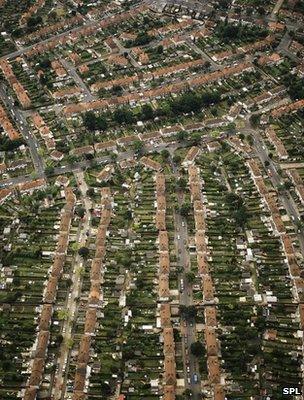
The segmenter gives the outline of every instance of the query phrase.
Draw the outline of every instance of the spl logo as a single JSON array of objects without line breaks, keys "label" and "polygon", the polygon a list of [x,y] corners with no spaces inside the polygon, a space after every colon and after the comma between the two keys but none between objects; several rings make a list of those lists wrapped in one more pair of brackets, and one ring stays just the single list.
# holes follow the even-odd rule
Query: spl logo
[{"label": "spl logo", "polygon": [[286,387],[282,389],[283,396],[284,395],[301,395],[301,390],[299,388],[293,387]]}]

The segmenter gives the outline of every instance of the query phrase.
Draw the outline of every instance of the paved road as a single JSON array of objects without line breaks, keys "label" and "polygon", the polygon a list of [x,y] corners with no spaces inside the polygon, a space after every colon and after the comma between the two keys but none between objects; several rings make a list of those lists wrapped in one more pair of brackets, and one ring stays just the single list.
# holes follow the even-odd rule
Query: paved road
[{"label": "paved road", "polygon": [[[55,384],[53,388],[52,396],[53,400],[57,400],[64,399],[66,390],[67,373],[65,372],[69,371],[70,353],[70,349],[69,342],[72,338],[73,331],[73,327],[77,317],[77,313],[78,309],[77,304],[77,298],[81,295],[82,280],[82,276],[79,272],[83,266],[84,260],[77,254],[73,263],[73,271],[71,277],[72,284],[69,291],[69,294],[66,305],[66,309],[68,312],[68,318],[63,323],[62,332],[64,339],[60,347],[60,355],[57,361],[56,378]],[[90,234],[91,224],[91,215],[90,210],[92,207],[92,201],[85,195],[88,188],[84,178],[83,172],[80,172],[75,174],[76,180],[81,193],[82,202],[85,209],[84,223],[83,222],[76,238],[76,243],[81,247],[85,246],[88,238],[87,233],[88,231]]]},{"label": "paved road", "polygon": [[[264,166],[266,161],[270,162],[269,163],[269,167],[267,167],[267,172],[269,176],[271,182],[275,189],[283,184],[283,180],[278,173],[276,164],[271,160],[268,156],[267,148],[260,133],[256,130],[253,130],[254,144],[255,151]],[[278,197],[285,208],[291,220],[295,225],[297,231],[297,224],[301,222],[300,215],[297,205],[288,191],[278,192]],[[304,232],[303,230],[297,234],[302,254],[304,254]]]},{"label": "paved road", "polygon": [[92,101],[96,100],[96,96],[92,95],[92,94],[82,79],[78,74],[76,68],[69,62],[61,58],[60,61],[65,69],[66,69],[68,73],[73,79],[77,86],[81,87],[83,91],[85,101]]},{"label": "paved road", "polygon": [[140,69],[144,67],[136,61],[132,55],[131,50],[130,48],[127,48],[123,46],[119,40],[120,39],[114,38],[113,39],[113,40],[117,46],[121,55],[128,54],[128,58],[130,62],[135,68]]},{"label": "paved road", "polygon": [[211,66],[214,71],[217,70],[221,69],[225,66],[221,66],[216,63],[208,54],[201,49],[194,43],[193,43],[191,39],[187,39],[187,41],[186,41],[189,47],[198,54],[200,54],[205,61],[210,62]]},{"label": "paved road", "polygon": [[[178,265],[182,267],[182,271],[179,275],[179,285],[180,297],[179,304],[182,305],[189,306],[193,305],[193,294],[192,285],[187,281],[186,274],[191,271],[190,258],[187,246],[188,246],[188,231],[186,218],[175,212],[174,214],[175,236],[175,244],[177,252],[177,257]],[[198,363],[195,356],[192,355],[190,349],[191,343],[196,342],[196,326],[195,321],[188,321],[181,317],[182,349],[183,353],[184,371],[185,387],[190,389],[192,393],[192,399],[196,400],[200,400],[201,390]],[[180,191],[177,192],[178,203],[183,205],[184,199],[184,194]],[[175,164],[171,162],[175,178],[178,179],[180,175]],[[196,373],[198,377],[197,383],[194,382],[193,377]]]},{"label": "paved road", "polygon": [[42,159],[39,154],[39,147],[38,142],[28,125],[27,121],[22,112],[19,108],[14,105],[14,99],[8,95],[7,90],[4,84],[0,84],[0,97],[9,111],[18,128],[27,144],[29,148],[34,165],[36,171],[39,176],[44,176],[44,164]]},{"label": "paved road", "polygon": [[280,9],[284,2],[284,0],[277,0],[277,1],[272,11],[271,16],[272,18],[276,18],[277,15]]}]

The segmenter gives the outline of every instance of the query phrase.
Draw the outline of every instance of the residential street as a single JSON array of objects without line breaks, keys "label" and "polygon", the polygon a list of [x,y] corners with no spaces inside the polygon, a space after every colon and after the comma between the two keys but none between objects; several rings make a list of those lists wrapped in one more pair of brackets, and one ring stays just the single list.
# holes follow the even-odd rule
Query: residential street
[{"label": "residential street", "polygon": [[66,70],[69,75],[71,76],[75,83],[78,87],[82,88],[84,97],[84,101],[92,101],[96,100],[96,97],[91,93],[89,89],[81,78],[77,72],[76,68],[69,62],[62,58],[61,57],[60,61],[63,66]]},{"label": "residential street", "polygon": [[[179,304],[187,307],[193,305],[193,295],[192,286],[187,279],[187,272],[191,271],[189,251],[188,250],[188,231],[186,218],[182,216],[179,212],[174,212],[175,240],[175,246],[177,253],[177,265],[181,267],[182,271],[179,275],[179,285],[180,299]],[[182,345],[184,368],[185,388],[189,388],[192,393],[192,399],[196,400],[200,399],[201,388],[198,365],[196,357],[192,355],[190,348],[192,343],[196,341],[196,323],[192,319],[191,321],[181,318],[181,327]],[[182,191],[177,191],[178,204],[183,204],[184,200],[184,195]],[[171,162],[175,178],[178,179],[180,176],[176,166]],[[197,374],[197,382],[194,382],[194,374]]]},{"label": "residential street", "polygon": [[29,128],[26,119],[23,114],[19,109],[19,108],[15,106],[13,98],[8,95],[6,87],[4,84],[0,84],[0,96],[8,110],[10,111],[11,115],[24,139],[28,145],[34,165],[36,171],[40,178],[44,175],[44,164],[42,159],[39,154],[39,147],[38,142],[34,135]]},{"label": "residential street", "polygon": [[[70,288],[66,305],[66,309],[68,316],[63,322],[62,330],[63,340],[59,352],[60,356],[57,362],[57,366],[55,378],[55,383],[52,394],[54,400],[65,399],[66,381],[67,377],[65,373],[69,368],[71,343],[73,331],[73,327],[75,324],[78,312],[78,305],[77,300],[81,294],[82,280],[82,275],[81,271],[84,266],[84,259],[77,253],[73,262],[73,270],[71,276],[72,284]],[[84,178],[84,174],[82,172],[75,174],[75,176],[81,193],[81,197],[85,211],[85,215],[83,218],[76,236],[76,242],[79,248],[85,246],[87,242],[91,227],[91,217],[90,208],[92,207],[92,203],[86,194],[88,188]]]}]

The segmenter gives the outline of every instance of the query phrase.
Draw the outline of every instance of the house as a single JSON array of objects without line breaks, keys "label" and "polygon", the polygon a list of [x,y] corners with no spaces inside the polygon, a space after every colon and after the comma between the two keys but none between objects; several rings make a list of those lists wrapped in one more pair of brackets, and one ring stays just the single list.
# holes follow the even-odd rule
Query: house
[{"label": "house", "polygon": [[24,400],[34,400],[36,399],[37,387],[35,386],[30,386],[25,389],[23,397]]},{"label": "house", "polygon": [[4,108],[3,108],[0,103],[0,123],[4,130],[8,136],[10,140],[15,140],[20,138],[20,134],[17,131],[13,126]]},{"label": "house", "polygon": [[278,153],[279,158],[283,160],[288,158],[288,153],[284,145],[280,139],[278,137],[273,127],[271,126],[267,128],[265,132],[267,137],[271,143],[272,143],[276,150],[277,155]]},{"label": "house", "polygon": [[166,252],[161,252],[159,256],[159,273],[162,274],[169,274],[170,270],[170,262],[169,255],[168,251],[164,251]]},{"label": "house", "polygon": [[170,304],[168,303],[162,303],[160,306],[160,312],[161,324],[162,328],[169,327],[171,327],[171,317]]},{"label": "house", "polygon": [[208,356],[207,359],[207,364],[209,381],[210,383],[214,383],[215,384],[220,383],[220,367],[219,360],[217,356]]},{"label": "house", "polygon": [[219,349],[218,348],[217,340],[216,338],[216,334],[214,328],[210,327],[206,327],[205,330],[205,339],[206,345],[207,355],[212,356],[218,355],[217,354]]},{"label": "house", "polygon": [[97,313],[96,308],[90,308],[88,309],[87,309],[85,321],[84,326],[84,333],[87,335],[94,335],[95,328],[97,320]]},{"label": "house", "polygon": [[49,340],[50,336],[50,332],[48,331],[39,331],[37,338],[37,344],[35,350],[35,358],[38,358],[45,359],[48,345]]},{"label": "house", "polygon": [[206,254],[201,252],[197,252],[197,259],[198,271],[200,275],[205,275],[209,274],[209,267],[207,259]]},{"label": "house", "polygon": [[159,291],[158,289],[159,295],[159,299],[162,300],[168,299],[170,295],[169,284],[169,278],[168,274],[160,274],[159,277]]},{"label": "house", "polygon": [[19,184],[19,189],[21,193],[27,192],[32,193],[34,190],[39,189],[43,189],[46,185],[46,181],[43,179],[39,179]]},{"label": "house", "polygon": [[57,277],[51,276],[48,281],[45,291],[44,298],[44,303],[54,303],[55,301],[57,291],[58,279]]},{"label": "house", "polygon": [[223,386],[217,384],[217,385],[214,386],[214,400],[225,400],[226,397],[225,396],[224,390]]},{"label": "house", "polygon": [[0,189],[0,205],[1,205],[10,197],[13,192],[13,190],[12,189],[8,189],[4,188],[6,189]]},{"label": "house", "polygon": [[45,363],[44,358],[34,358],[31,368],[31,374],[28,381],[28,385],[31,387],[35,387],[37,390],[39,387],[41,382]]},{"label": "house", "polygon": [[162,168],[161,164],[148,157],[145,156],[140,159],[141,164],[143,164],[145,168],[151,169],[155,171],[160,171]]},{"label": "house", "polygon": [[159,208],[156,212],[155,221],[156,226],[158,230],[166,230],[166,211],[164,210],[159,210]]},{"label": "house", "polygon": [[61,161],[64,157],[64,154],[61,152],[57,150],[53,150],[50,154],[50,156],[53,160],[57,161]]},{"label": "house", "polygon": [[168,251],[169,247],[168,235],[167,231],[159,231],[158,240],[159,244],[159,248],[160,252],[163,251]]},{"label": "house", "polygon": [[175,346],[174,341],[173,328],[171,327],[164,327],[162,332],[164,343],[164,355],[170,355],[175,353]]},{"label": "house", "polygon": [[87,154],[94,154],[94,147],[90,145],[86,145],[88,146],[79,147],[71,150],[70,153],[71,154],[78,156],[84,155]]},{"label": "house", "polygon": [[176,384],[176,371],[175,356],[173,355],[167,355],[165,356],[164,365],[164,379],[165,385],[175,386]]},{"label": "house", "polygon": [[111,164],[109,164],[105,166],[100,173],[97,174],[96,178],[97,182],[106,182],[111,179],[112,175],[114,172],[114,166]]},{"label": "house", "polygon": [[102,262],[101,258],[94,258],[92,261],[92,263],[90,273],[90,278],[91,280],[96,281],[100,280],[101,274]]},{"label": "house", "polygon": [[214,300],[214,294],[213,283],[211,277],[208,275],[204,275],[203,280],[203,289],[204,301],[208,302]]},{"label": "house", "polygon": [[129,135],[131,136],[122,137],[117,139],[117,144],[125,147],[130,145],[137,141],[139,139],[137,135]]},{"label": "house", "polygon": [[160,132],[162,136],[167,137],[171,137],[172,135],[176,134],[182,130],[183,130],[182,126],[178,124],[177,125],[165,127],[160,129]]},{"label": "house", "polygon": [[98,153],[104,151],[114,151],[117,149],[116,142],[113,140],[111,140],[109,141],[97,143],[94,146],[96,152]]},{"label": "house", "polygon": [[195,158],[199,155],[200,151],[199,147],[195,146],[191,147],[182,163],[182,165],[186,168],[193,164],[195,160]]},{"label": "house", "polygon": [[174,386],[172,385],[165,385],[164,387],[164,391],[163,400],[175,400],[176,397],[175,394],[176,391]]},{"label": "house", "polygon": [[53,306],[50,304],[44,304],[42,308],[42,310],[39,317],[39,322],[38,327],[39,331],[48,331],[49,329],[50,324],[53,311]]},{"label": "house", "polygon": [[89,361],[91,341],[91,337],[88,335],[83,334],[81,338],[78,352],[77,363],[80,364],[88,364]]},{"label": "house", "polygon": [[217,325],[216,312],[216,308],[212,306],[208,306],[206,307],[205,308],[205,323],[207,327],[214,327]]},{"label": "house", "polygon": [[78,392],[79,391],[83,391],[85,387],[86,376],[87,366],[85,363],[78,363],[76,369],[75,377],[74,382],[74,391]]}]

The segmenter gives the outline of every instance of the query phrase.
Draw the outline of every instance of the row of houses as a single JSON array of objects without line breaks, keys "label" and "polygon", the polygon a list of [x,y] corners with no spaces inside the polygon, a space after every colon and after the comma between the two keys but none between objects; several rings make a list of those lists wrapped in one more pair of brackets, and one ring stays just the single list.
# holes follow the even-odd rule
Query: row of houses
[{"label": "row of houses", "polygon": [[160,317],[162,333],[164,358],[164,378],[163,382],[164,400],[174,400],[176,392],[176,375],[175,352],[175,346],[173,330],[171,322],[171,311],[169,299],[170,294],[169,285],[170,262],[169,249],[168,233],[166,229],[166,200],[165,193],[166,189],[165,184],[165,175],[161,172],[157,172],[155,176],[156,202],[156,210],[155,223],[159,233],[158,239],[159,257],[159,288],[158,297],[160,304]]},{"label": "row of houses", "polygon": [[62,21],[58,22],[52,25],[46,26],[42,28],[37,30],[30,34],[24,37],[23,40],[26,42],[31,42],[45,37],[50,34],[59,32],[61,30],[68,28],[70,28],[84,21],[84,19],[81,15],[77,15]]},{"label": "row of houses", "polygon": [[[229,120],[227,116],[227,120],[222,118],[214,118],[205,120],[202,122],[197,122],[184,125],[182,124],[178,124],[171,126],[161,128],[157,131],[135,134],[128,136],[121,137],[115,140],[111,140],[97,143],[93,145],[89,145],[73,149],[69,152],[74,155],[79,156],[86,154],[94,154],[94,152],[99,153],[109,151],[116,151],[118,146],[129,147],[137,141],[141,141],[145,143],[155,144],[163,142],[163,138],[169,138],[180,132],[185,132],[190,133],[208,128],[214,128],[223,126],[229,124]],[[148,161],[147,167],[152,167],[155,171],[159,170],[158,163],[152,162],[154,163],[149,162],[150,159],[143,158],[142,163],[144,164]],[[185,162],[191,162],[191,157],[195,158],[198,152],[193,148],[189,154],[189,160],[185,159]]]},{"label": "row of houses", "polygon": [[268,47],[273,44],[276,40],[275,36],[269,35],[271,36],[267,36],[265,39],[255,42],[256,43],[246,45],[242,47],[238,47],[237,49],[227,51],[223,51],[215,54],[211,57],[214,61],[221,61],[235,57],[241,55],[245,55],[245,54],[259,50],[263,50],[264,48]]},{"label": "row of houses", "polygon": [[26,91],[15,75],[11,66],[9,62],[3,59],[1,60],[0,61],[0,67],[2,71],[4,76],[12,88],[16,95],[19,101],[23,108],[29,108],[31,105],[31,101]]},{"label": "row of houses", "polygon": [[3,108],[0,103],[0,123],[2,127],[8,136],[10,140],[15,140],[20,138],[20,134],[19,134],[12,124],[4,108]]},{"label": "row of houses", "polygon": [[160,35],[161,36],[166,36],[167,34],[171,34],[174,32],[179,32],[188,28],[190,28],[198,22],[192,19],[185,19],[180,21],[168,24],[164,26],[158,28],[154,28],[148,31],[148,34],[152,36]]},{"label": "row of houses", "polygon": [[106,248],[106,235],[108,227],[110,223],[112,210],[112,200],[110,188],[106,187],[101,190],[101,204],[102,208],[100,220],[95,243],[96,248],[94,257],[91,264],[90,279],[90,291],[87,306],[84,328],[84,332],[81,337],[78,352],[76,370],[74,380],[73,400],[77,400],[84,399],[86,390],[87,380],[89,373],[88,365],[90,357],[90,352],[92,341],[92,337],[94,336],[97,322],[97,311],[101,306],[100,302],[101,294],[101,283],[103,279],[103,264]]},{"label": "row of houses", "polygon": [[[131,10],[117,14],[107,18],[95,23],[81,27],[73,32],[68,32],[58,37],[56,37],[43,43],[35,45],[27,50],[26,50],[25,54],[29,57],[34,55],[39,54],[52,49],[59,45],[63,45],[71,41],[75,41],[82,37],[90,36],[96,34],[96,31],[106,29],[110,27],[132,18],[146,10],[148,6],[142,5],[136,7]],[[82,21],[76,20],[77,16],[68,20],[71,23],[80,22]],[[61,23],[65,28],[66,20],[65,23]],[[56,30],[60,29],[61,25],[56,28]],[[84,18],[78,16],[82,20]]]},{"label": "row of houses", "polygon": [[63,271],[63,268],[67,251],[69,234],[72,218],[74,214],[74,208],[76,201],[75,195],[73,193],[72,188],[68,187],[65,190],[66,203],[62,210],[60,223],[58,243],[53,262],[45,289],[43,299],[43,303],[39,317],[37,338],[33,346],[33,358],[30,365],[30,374],[23,396],[23,400],[35,400],[43,375],[45,363],[50,336],[50,327],[54,304],[56,297],[59,280]]},{"label": "row of houses", "polygon": [[31,116],[33,124],[38,131],[42,139],[44,140],[46,148],[49,150],[54,150],[55,148],[55,141],[52,133],[49,127],[45,122],[44,120],[38,112],[34,112]]},{"label": "row of houses", "polygon": [[38,179],[14,185],[13,187],[0,189],[0,205],[4,203],[7,199],[14,195],[17,189],[21,194],[29,193],[30,194],[34,192],[36,190],[42,189],[47,186],[45,185],[47,184],[45,180],[45,179],[40,178],[42,179]]},{"label": "row of houses", "polygon": [[202,280],[203,296],[205,307],[204,311],[205,315],[205,326],[204,333],[207,358],[207,365],[209,382],[213,389],[215,400],[225,400],[224,389],[222,385],[221,372],[219,357],[220,348],[216,332],[217,324],[216,311],[213,281],[210,272],[208,262],[208,258],[207,239],[205,235],[206,229],[206,211],[202,195],[202,185],[200,175],[200,169],[192,164],[188,169],[190,194],[191,194],[191,200],[193,204],[195,225],[196,230],[195,237],[198,272]]},{"label": "row of houses", "polygon": [[275,147],[276,151],[276,153],[279,157],[280,159],[284,159],[283,160],[288,158],[288,153],[283,143],[278,137],[273,127],[274,126],[268,126],[265,132],[267,137],[271,144]]},{"label": "row of houses", "polygon": [[104,108],[117,106],[125,104],[134,104],[138,102],[147,102],[149,99],[158,98],[175,93],[179,93],[188,89],[193,89],[210,83],[216,81],[241,74],[247,71],[252,71],[255,67],[249,62],[245,62],[240,64],[235,65],[224,68],[222,70],[213,72],[198,76],[192,77],[185,81],[181,81],[166,85],[153,89],[149,89],[139,93],[133,93],[107,99],[96,100],[91,102],[84,102],[76,104],[71,104],[64,107],[63,111],[65,115],[70,115],[91,110],[96,110]]},{"label": "row of houses", "polygon": [[143,82],[148,81],[180,72],[188,70],[191,68],[202,66],[206,64],[206,61],[202,59],[196,59],[198,60],[193,60],[166,67],[157,68],[155,71],[149,72],[142,74],[138,74],[115,79],[110,81],[98,82],[95,83],[90,87],[93,92],[95,92],[101,89],[110,89],[115,86],[123,86],[127,87],[135,82]]},{"label": "row of houses", "polygon": [[290,236],[286,232],[286,230],[280,214],[280,211],[277,205],[278,200],[276,195],[270,194],[266,186],[260,169],[255,160],[248,160],[247,163],[250,173],[259,192],[270,213],[272,223],[274,227],[274,231],[280,238],[287,262],[291,279],[293,284],[293,294],[297,302],[303,297],[304,285],[304,280],[300,276],[300,270],[298,265]]},{"label": "row of houses", "polygon": [[291,179],[293,183],[295,188],[295,192],[296,192],[303,206],[304,204],[304,184],[303,180],[300,175],[296,169],[291,169],[287,171],[287,173]]},{"label": "row of houses", "polygon": [[20,19],[20,22],[22,25],[26,24],[30,17],[37,13],[38,10],[44,6],[45,2],[45,0],[36,0],[34,4],[23,14],[22,15]]},{"label": "row of houses", "polygon": [[290,104],[282,106],[273,110],[270,115],[274,118],[278,118],[286,114],[292,113],[304,108],[304,100],[299,100]]}]

